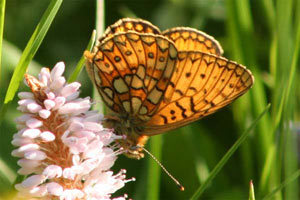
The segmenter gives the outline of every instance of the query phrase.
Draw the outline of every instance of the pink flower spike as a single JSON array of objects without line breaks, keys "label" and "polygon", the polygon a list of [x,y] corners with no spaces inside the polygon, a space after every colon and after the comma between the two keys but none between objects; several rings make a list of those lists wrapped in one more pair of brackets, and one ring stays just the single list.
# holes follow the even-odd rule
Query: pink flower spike
[{"label": "pink flower spike", "polygon": [[20,92],[19,94],[18,92],[18,97],[21,99],[34,99],[34,95],[32,93],[28,92]]},{"label": "pink flower spike", "polygon": [[31,103],[35,103],[35,100],[33,99],[21,99],[23,100],[19,100],[18,103],[20,106],[26,106]]},{"label": "pink flower spike", "polygon": [[66,97],[73,94],[73,93],[78,92],[76,91],[80,88],[81,84],[77,82],[73,82],[73,83],[67,85],[63,88],[61,92],[64,97]]},{"label": "pink flower spike", "polygon": [[21,116],[16,118],[15,121],[17,123],[26,123],[27,120],[31,119],[31,115],[27,114],[25,114]]},{"label": "pink flower spike", "polygon": [[66,100],[64,97],[58,96],[60,97],[55,98],[55,101],[54,99],[56,106],[55,107],[56,109],[59,108],[65,104]]},{"label": "pink flower spike", "polygon": [[68,103],[64,105],[59,109],[59,113],[62,114],[68,114],[76,112],[79,108],[80,110],[80,105],[77,103]]},{"label": "pink flower spike", "polygon": [[74,170],[75,169],[69,168],[65,168],[63,171],[63,177],[67,179],[74,180],[76,174]]},{"label": "pink flower spike", "polygon": [[24,153],[29,152],[27,151],[31,151],[38,150],[40,148],[38,144],[32,144],[34,143],[30,144],[23,145],[17,149],[16,150],[20,153],[24,155]]},{"label": "pink flower spike", "polygon": [[36,113],[40,111],[42,108],[41,106],[36,103],[31,103],[27,105],[27,109],[32,113]]},{"label": "pink flower spike", "polygon": [[12,145],[16,146],[20,146],[32,143],[33,142],[32,139],[28,138],[25,138],[17,137],[13,139],[11,143]]},{"label": "pink flower spike", "polygon": [[84,127],[83,123],[82,123],[78,121],[75,121],[71,123],[69,129],[71,131],[81,131]]},{"label": "pink flower spike", "polygon": [[76,100],[79,96],[80,93],[79,92],[75,92],[70,95],[66,97],[67,102],[68,101],[71,101]]},{"label": "pink flower spike", "polygon": [[42,175],[33,175],[29,177],[20,184],[25,188],[32,188],[40,184],[46,180],[46,177]]},{"label": "pink flower spike", "polygon": [[[122,136],[118,136],[113,133],[111,129],[105,129],[101,123],[104,118],[102,114],[90,110],[92,104],[89,97],[83,98],[79,98],[80,90],[80,83],[73,83],[67,84],[64,77],[62,75],[65,67],[63,62],[57,64],[51,72],[48,68],[43,68],[40,73],[38,79],[33,76],[26,74],[25,79],[32,92],[24,92],[19,94],[20,99],[18,110],[24,113],[14,121],[17,123],[18,132],[14,134],[12,142],[18,148],[12,151],[12,155],[20,158],[17,164],[21,167],[17,172],[22,175],[30,175],[27,179],[21,183],[14,186],[18,191],[18,196],[27,199],[37,199],[46,200],[50,199],[71,200],[75,199],[94,200],[105,200],[116,199],[111,197],[113,193],[121,188],[130,180],[125,180],[125,171],[123,170],[115,175],[110,169],[116,160],[118,155],[123,151],[119,149],[117,145],[113,143],[116,139],[122,139]],[[125,195],[117,199],[125,199]]]},{"label": "pink flower spike", "polygon": [[63,73],[65,69],[65,65],[64,62],[58,62],[54,67],[51,72],[50,75],[51,75],[51,79],[53,80],[61,76],[62,76]]},{"label": "pink flower spike", "polygon": [[41,163],[40,161],[34,160],[30,160],[23,158],[21,159],[16,163],[20,166],[26,168],[34,168],[40,165]]},{"label": "pink flower spike", "polygon": [[78,132],[74,132],[74,136],[80,137],[80,138],[84,137],[88,139],[89,140],[91,140],[96,137],[95,133],[91,131],[76,131]]},{"label": "pink flower spike", "polygon": [[55,92],[51,92],[47,93],[47,96],[48,100],[54,100],[56,96],[54,93]]},{"label": "pink flower spike", "polygon": [[44,197],[47,193],[46,187],[45,185],[41,185],[43,186],[36,187],[30,190],[29,192],[30,194],[35,196],[38,197]]},{"label": "pink flower spike", "polygon": [[40,160],[38,161],[46,159],[47,155],[42,151],[34,150],[36,151],[29,151],[25,153],[24,154],[24,158],[32,160]]},{"label": "pink flower spike", "polygon": [[41,133],[40,136],[40,137],[43,141],[48,142],[55,140],[55,136],[52,132],[48,131],[45,131]]},{"label": "pink flower spike", "polygon": [[43,176],[44,174],[47,178],[52,179],[57,177],[57,178],[62,176],[62,168],[60,166],[54,165],[50,165],[46,167],[43,172]]},{"label": "pink flower spike", "polygon": [[71,189],[73,190],[65,190],[61,196],[61,199],[66,200],[71,200],[80,199],[84,197],[84,193],[82,191],[75,189]]},{"label": "pink flower spike", "polygon": [[33,129],[28,129],[23,132],[22,135],[23,137],[27,137],[33,139],[39,136],[41,132],[39,129],[31,128]]},{"label": "pink flower spike", "polygon": [[43,122],[37,119],[33,118],[26,121],[26,123],[27,127],[32,128],[32,129],[41,127],[43,124]]},{"label": "pink flower spike", "polygon": [[46,119],[51,115],[51,112],[50,111],[46,109],[41,109],[43,110],[40,110],[38,114],[41,118]]},{"label": "pink flower spike", "polygon": [[40,73],[39,75],[39,79],[41,83],[41,85],[46,86],[47,86],[50,80],[50,76],[49,69],[47,68],[42,68]]},{"label": "pink flower spike", "polygon": [[38,170],[36,168],[32,167],[24,167],[20,168],[17,172],[19,173],[17,174],[24,175],[29,175],[34,173]]},{"label": "pink flower spike", "polygon": [[48,110],[52,109],[55,105],[55,101],[48,99],[47,98],[44,102],[44,105],[47,110]]},{"label": "pink flower spike", "polygon": [[88,139],[84,137],[85,138],[69,137],[65,139],[64,142],[70,149],[70,152],[72,152],[72,154],[78,154],[85,151],[87,149]]},{"label": "pink flower spike", "polygon": [[104,116],[101,114],[96,114],[92,112],[89,112],[87,116],[84,120],[85,123],[85,121],[88,122],[92,122],[99,123],[99,121],[103,120]]},{"label": "pink flower spike", "polygon": [[103,126],[101,124],[92,122],[85,122],[83,123],[84,125],[85,129],[96,132],[102,131],[103,130]]},{"label": "pink flower spike", "polygon": [[55,196],[60,196],[63,192],[63,187],[59,184],[54,182],[50,182],[52,183],[49,183],[46,185],[48,193]]},{"label": "pink flower spike", "polygon": [[61,89],[66,82],[65,78],[63,77],[59,77],[55,79],[54,79],[52,83],[50,84],[50,88],[55,91]]}]

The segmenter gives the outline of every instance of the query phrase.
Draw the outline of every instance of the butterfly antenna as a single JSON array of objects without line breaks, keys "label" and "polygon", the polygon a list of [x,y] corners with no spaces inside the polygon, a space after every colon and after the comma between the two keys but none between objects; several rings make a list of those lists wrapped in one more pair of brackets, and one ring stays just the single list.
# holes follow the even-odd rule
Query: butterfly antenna
[{"label": "butterfly antenna", "polygon": [[149,155],[150,155],[155,162],[157,162],[157,163],[164,171],[170,178],[174,181],[181,191],[184,191],[185,189],[176,178],[173,177],[161,163],[162,162],[158,161],[158,159],[147,150],[143,147],[139,147],[141,148]]}]

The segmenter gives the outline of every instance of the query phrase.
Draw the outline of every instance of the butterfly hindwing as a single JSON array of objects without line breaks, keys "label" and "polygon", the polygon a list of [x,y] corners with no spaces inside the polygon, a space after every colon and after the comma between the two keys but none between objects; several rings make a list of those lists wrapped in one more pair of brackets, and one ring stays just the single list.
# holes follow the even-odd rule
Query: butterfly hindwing
[{"label": "butterfly hindwing", "polygon": [[243,66],[224,58],[209,54],[198,52],[188,52],[178,52],[178,61],[175,72],[165,94],[165,98],[161,103],[156,113],[146,125],[145,134],[148,135],[153,135],[158,134],[164,131],[171,130],[182,126],[211,114],[230,103],[243,94],[252,86],[254,80],[250,71]]},{"label": "butterfly hindwing", "polygon": [[176,47],[178,51],[199,51],[201,52],[214,54],[219,56],[223,54],[223,50],[221,46],[217,40],[216,40],[211,36],[203,32],[196,29],[185,27],[175,27],[177,28],[172,28],[165,31],[162,34],[167,37],[174,42]]}]

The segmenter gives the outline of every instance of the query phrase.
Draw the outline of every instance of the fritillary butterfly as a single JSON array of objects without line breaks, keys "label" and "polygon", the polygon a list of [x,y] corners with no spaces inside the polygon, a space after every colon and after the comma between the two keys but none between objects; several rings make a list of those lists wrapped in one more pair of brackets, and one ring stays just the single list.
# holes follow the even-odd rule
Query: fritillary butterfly
[{"label": "fritillary butterfly", "polygon": [[246,92],[254,84],[254,78],[249,70],[237,63],[226,59],[222,57],[223,50],[219,43],[213,37],[195,29],[183,27],[172,28],[163,32],[149,22],[138,19],[125,18],[108,27],[103,35],[98,41],[92,52],[85,51],[87,62],[86,68],[90,77],[106,105],[111,111],[106,120],[106,126],[114,129],[118,135],[127,135],[126,139],[117,142],[126,150],[127,157],[139,159],[143,157],[143,147],[148,137],[181,127],[211,114],[230,103]]}]

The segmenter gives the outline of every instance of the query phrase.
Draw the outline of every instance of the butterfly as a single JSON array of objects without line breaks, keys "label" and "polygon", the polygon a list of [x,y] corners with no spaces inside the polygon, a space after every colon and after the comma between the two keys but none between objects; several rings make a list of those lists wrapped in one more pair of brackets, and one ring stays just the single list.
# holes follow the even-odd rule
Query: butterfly
[{"label": "butterfly", "polygon": [[113,128],[116,134],[127,136],[117,141],[125,151],[125,155],[131,158],[139,159],[144,157],[143,148],[149,136],[160,134],[186,125],[213,113],[232,102],[250,89],[254,82],[254,78],[251,73],[246,67],[222,57],[223,50],[219,42],[205,33],[192,28],[182,27],[171,28],[163,32],[146,20],[125,18],[108,27],[91,52],[85,50],[86,68],[91,79],[110,112],[106,117],[105,127]]}]

